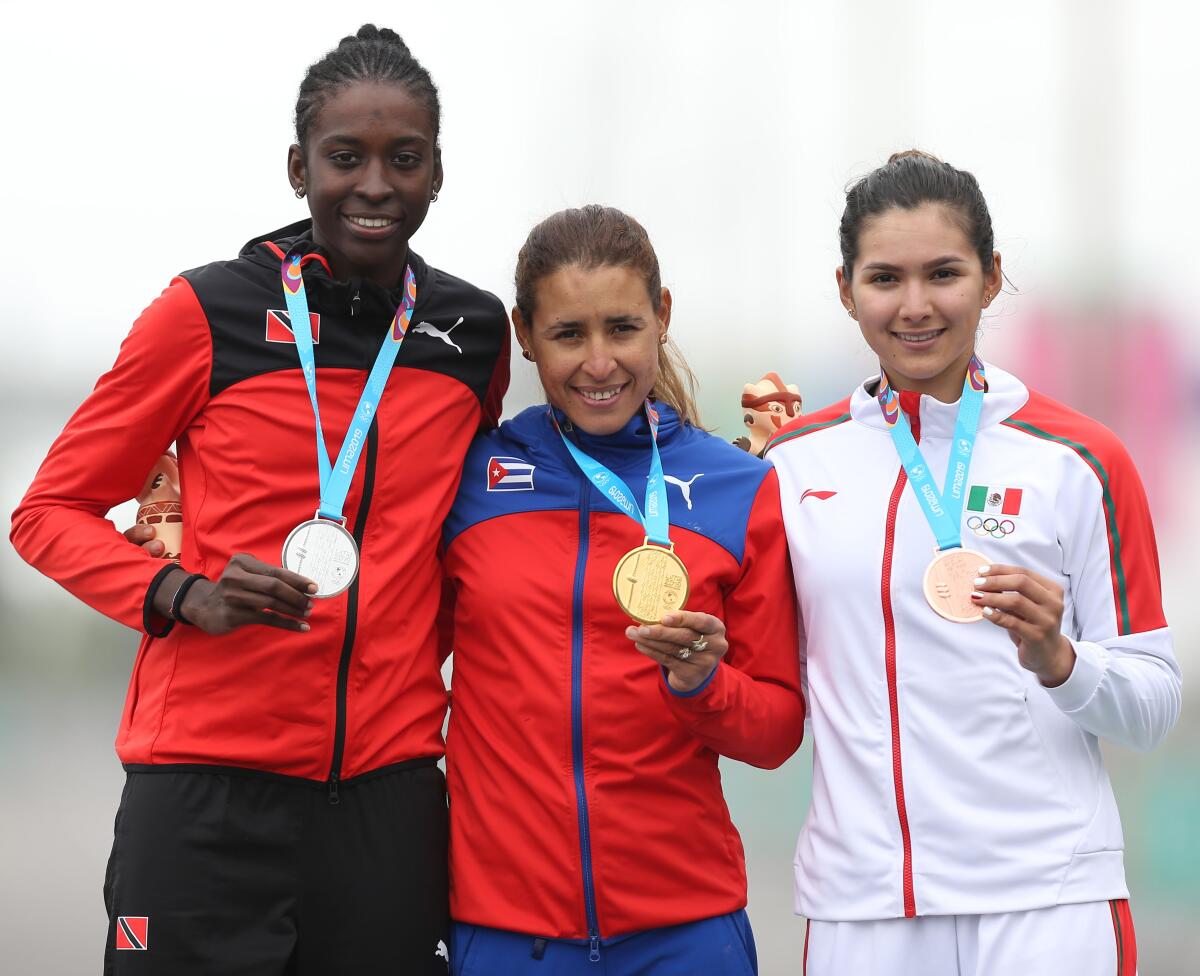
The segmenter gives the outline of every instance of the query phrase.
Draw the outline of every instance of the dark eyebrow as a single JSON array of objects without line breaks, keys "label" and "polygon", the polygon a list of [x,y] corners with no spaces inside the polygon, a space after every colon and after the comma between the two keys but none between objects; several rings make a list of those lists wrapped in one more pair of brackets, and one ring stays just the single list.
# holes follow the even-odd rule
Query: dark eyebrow
[{"label": "dark eyebrow", "polygon": [[[353,147],[360,147],[364,141],[353,136],[334,133],[320,139],[318,144],[323,147],[334,145],[343,145]],[[425,137],[418,135],[400,136],[392,141],[392,146],[406,145],[428,146],[429,142]]]},{"label": "dark eyebrow", "polygon": [[[620,314],[604,318],[605,325],[618,325],[623,324],[644,325],[644,320],[643,316],[625,314]],[[574,320],[556,320],[548,326],[548,329],[562,329],[573,328],[577,329],[582,327],[582,323]]]},{"label": "dark eyebrow", "polygon": [[[951,264],[967,264],[967,259],[957,255],[944,255],[927,262],[922,266],[922,270],[927,270]],[[874,262],[863,267],[862,271],[881,271],[891,273],[901,272],[901,268],[882,262]]]}]

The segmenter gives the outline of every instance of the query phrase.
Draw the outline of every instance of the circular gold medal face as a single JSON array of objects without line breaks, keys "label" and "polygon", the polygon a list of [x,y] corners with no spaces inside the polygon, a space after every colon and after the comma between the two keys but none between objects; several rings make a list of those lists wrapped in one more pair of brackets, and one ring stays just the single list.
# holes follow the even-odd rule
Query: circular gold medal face
[{"label": "circular gold medal face", "polygon": [[983,619],[982,609],[972,602],[969,595],[975,590],[974,581],[978,577],[980,567],[988,565],[989,559],[972,550],[958,548],[938,553],[926,569],[924,577],[924,592],[929,605],[943,618],[956,623],[972,623]]},{"label": "circular gold medal face", "polygon": [[659,623],[664,613],[681,609],[685,606],[689,591],[688,573],[683,563],[671,550],[658,546],[646,544],[625,554],[618,562],[613,578],[613,588],[616,599],[623,611],[637,622],[648,624]]}]

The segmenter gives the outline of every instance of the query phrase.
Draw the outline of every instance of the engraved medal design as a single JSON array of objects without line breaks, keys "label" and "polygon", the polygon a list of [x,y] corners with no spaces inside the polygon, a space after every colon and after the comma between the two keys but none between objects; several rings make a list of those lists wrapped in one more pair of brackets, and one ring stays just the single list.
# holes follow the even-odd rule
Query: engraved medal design
[{"label": "engraved medal design", "polygon": [[957,623],[973,623],[983,619],[982,609],[972,602],[970,598],[980,567],[988,564],[988,558],[972,550],[957,548],[938,553],[930,563],[924,574],[923,586],[926,599],[933,610],[947,620]]},{"label": "engraved medal design", "polygon": [[358,547],[352,535],[339,523],[327,519],[315,518],[299,525],[289,534],[283,546],[282,563],[286,569],[313,580],[319,587],[314,597],[325,598],[335,596],[345,591],[353,582],[357,575],[359,567]]},{"label": "engraved medal design", "polygon": [[613,575],[613,589],[617,602],[625,613],[639,623],[651,624],[660,622],[664,613],[681,609],[686,603],[689,592],[689,579],[686,567],[671,549],[653,545],[648,542],[626,553],[619,561]]}]

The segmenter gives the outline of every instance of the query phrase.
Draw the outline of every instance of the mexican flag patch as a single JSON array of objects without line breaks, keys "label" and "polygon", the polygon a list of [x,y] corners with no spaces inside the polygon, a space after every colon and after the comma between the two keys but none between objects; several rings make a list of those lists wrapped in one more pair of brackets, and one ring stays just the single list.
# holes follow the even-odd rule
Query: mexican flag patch
[{"label": "mexican flag patch", "polygon": [[966,507],[968,511],[984,515],[997,515],[1016,516],[1020,514],[1023,490],[1019,488],[972,485],[970,488]]}]

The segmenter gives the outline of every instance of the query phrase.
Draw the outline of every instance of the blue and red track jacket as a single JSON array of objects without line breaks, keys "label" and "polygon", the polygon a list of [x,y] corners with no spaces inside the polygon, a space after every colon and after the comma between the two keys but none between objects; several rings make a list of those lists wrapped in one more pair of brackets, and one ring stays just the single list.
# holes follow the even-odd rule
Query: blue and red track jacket
[{"label": "blue and red track jacket", "polygon": [[[445,568],[455,596],[453,698],[448,746],[451,817],[452,914],[465,922],[550,937],[596,939],[728,913],[746,905],[745,855],[721,794],[718,755],[772,768],[787,760],[801,742],[804,712],[797,653],[797,615],[775,474],[766,464],[691,426],[682,425],[671,408],[663,404],[659,443],[668,486],[672,540],[692,579],[687,609],[715,614],[726,624],[730,651],[703,687],[688,695],[673,693],[656,663],[639,653],[623,633],[629,623],[613,597],[612,576],[619,557],[644,541],[642,527],[612,506],[581,474],[552,425],[548,406],[531,408],[473,443],[445,531]],[[649,427],[640,412],[622,431],[604,438],[568,431],[582,448],[635,486],[644,484],[650,457]]]}]

